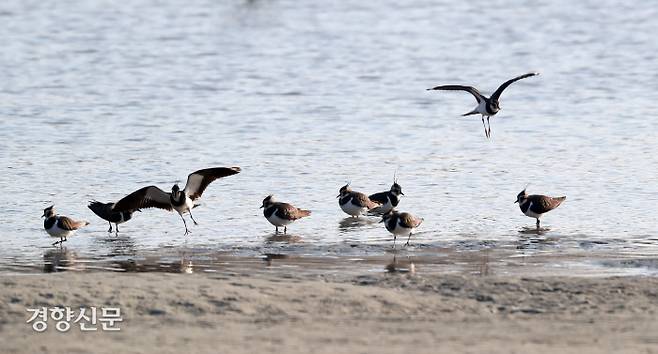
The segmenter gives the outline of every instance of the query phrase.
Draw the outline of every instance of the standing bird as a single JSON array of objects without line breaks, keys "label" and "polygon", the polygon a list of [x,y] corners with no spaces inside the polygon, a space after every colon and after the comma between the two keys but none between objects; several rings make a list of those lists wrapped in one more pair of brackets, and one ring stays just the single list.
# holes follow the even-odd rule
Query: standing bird
[{"label": "standing bird", "polygon": [[76,221],[68,217],[57,215],[54,210],[54,204],[52,206],[45,208],[42,217],[45,217],[44,224],[44,228],[49,235],[53,237],[59,237],[60,240],[52,244],[54,245],[67,241],[67,237],[72,235],[79,229],[90,224],[86,221]]},{"label": "standing bird", "polygon": [[375,202],[380,204],[380,206],[372,210],[372,211],[384,214],[397,207],[399,203],[401,198],[404,194],[402,191],[401,187],[395,180],[389,191],[382,192],[370,195],[369,199]]},{"label": "standing bird", "polygon": [[351,190],[348,184],[340,188],[338,197],[339,199],[339,205],[344,212],[353,217],[357,217],[366,212],[381,205],[373,201],[365,194]]},{"label": "standing bird", "polygon": [[566,199],[566,196],[558,197],[551,197],[543,195],[528,195],[525,188],[517,196],[515,203],[519,203],[519,207],[524,214],[529,217],[536,218],[536,228],[540,229],[540,218],[543,214],[556,208]]},{"label": "standing bird", "polygon": [[118,224],[124,223],[128,221],[132,218],[132,214],[136,211],[141,211],[138,209],[134,210],[120,211],[115,211],[112,209],[115,203],[103,203],[96,201],[90,201],[88,208],[98,216],[104,220],[108,221],[109,225],[108,233],[111,233],[113,231],[112,227],[112,223],[115,223],[116,227],[116,235],[119,231]]},{"label": "standing bird", "polygon": [[409,246],[410,237],[417,227],[423,222],[424,218],[419,218],[409,213],[405,212],[401,213],[395,210],[391,210],[383,215],[381,222],[384,222],[387,230],[394,235],[394,243],[393,247],[395,248],[395,243],[397,236],[409,236],[405,246]]},{"label": "standing bird", "polygon": [[156,186],[150,186],[142,188],[126,196],[114,204],[112,211],[117,212],[132,211],[138,209],[151,208],[153,207],[170,211],[173,209],[179,214],[184,223],[185,229],[185,235],[190,234],[183,213],[189,213],[191,218],[195,225],[197,224],[192,215],[191,210],[198,205],[194,202],[200,198],[202,194],[209,184],[219,178],[234,175],[242,170],[238,167],[217,167],[213,168],[203,169],[189,174],[186,184],[182,191],[176,183],[172,188],[170,193],[165,192]]},{"label": "standing bird", "polygon": [[264,208],[263,213],[265,217],[271,224],[275,226],[275,233],[278,233],[278,227],[283,226],[285,235],[287,231],[287,226],[298,219],[309,216],[311,215],[311,211],[297,208],[290,204],[275,201],[273,195],[269,195],[263,200],[261,208]]},{"label": "standing bird", "polygon": [[[475,109],[461,116],[465,116],[477,114],[481,115],[486,137],[489,138],[491,134],[491,129],[489,121],[489,117],[496,115],[500,109],[499,102],[500,95],[508,86],[516,81],[533,76],[538,75],[540,73],[533,72],[518,76],[505,82],[489,97],[484,96],[475,88],[471,86],[453,85],[443,85],[428,89],[426,90],[459,90],[471,93],[477,101],[478,105]],[[487,118],[488,130],[484,122],[485,115]]]}]

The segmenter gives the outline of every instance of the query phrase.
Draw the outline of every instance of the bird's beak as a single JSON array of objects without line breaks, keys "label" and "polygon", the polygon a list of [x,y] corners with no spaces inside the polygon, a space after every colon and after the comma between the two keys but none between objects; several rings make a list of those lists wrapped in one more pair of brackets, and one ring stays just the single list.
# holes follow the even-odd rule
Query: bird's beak
[{"label": "bird's beak", "polygon": [[377,223],[381,223],[385,221],[385,219],[383,218]]},{"label": "bird's beak", "polygon": [[340,196],[340,194],[335,197],[337,198],[341,197]]},{"label": "bird's beak", "polygon": [[400,192],[400,195],[406,195],[402,192]]},{"label": "bird's beak", "polygon": [[265,206],[261,205],[259,208],[263,208]]},{"label": "bird's beak", "polygon": [[44,218],[45,217],[45,213],[40,217]]},{"label": "bird's beak", "polygon": [[136,209],[137,212],[142,212],[141,209]]},{"label": "bird's beak", "polygon": [[514,203],[518,203],[518,200],[514,202]]}]

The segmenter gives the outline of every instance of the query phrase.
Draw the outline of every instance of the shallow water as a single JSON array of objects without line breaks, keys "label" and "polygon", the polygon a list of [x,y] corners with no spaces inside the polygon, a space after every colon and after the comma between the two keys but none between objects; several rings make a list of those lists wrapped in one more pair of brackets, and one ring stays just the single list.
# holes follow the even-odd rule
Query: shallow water
[{"label": "shallow water", "polygon": [[[66,243],[66,249],[90,261],[142,259],[175,248],[208,252],[253,257],[268,253],[315,257],[383,255],[391,248],[391,238],[374,217],[355,225],[345,218],[335,198],[340,186],[351,180],[354,189],[372,193],[388,189],[396,169],[406,196],[399,207],[426,219],[413,240],[412,253],[438,247],[463,252],[475,249],[515,249],[516,254],[602,253],[647,257],[658,256],[658,177],[658,104],[651,89],[658,78],[657,7],[642,2],[622,4],[612,1],[532,1],[521,7],[507,0],[493,6],[483,1],[464,3],[424,1],[396,2],[193,1],[185,6],[143,0],[126,4],[74,1],[52,3],[11,1],[0,4],[0,72],[0,157],[2,194],[0,265],[40,264],[52,248],[39,219],[42,209],[54,202],[60,213],[93,222]],[[241,165],[243,172],[210,185],[194,215],[200,225],[186,238],[178,215],[148,209],[123,226],[119,239],[106,232],[108,225],[85,207],[88,200],[114,201],[144,185],[155,184],[166,190],[198,168]],[[484,139],[480,119],[459,117],[475,106],[472,96],[462,92],[426,92],[426,88],[445,83],[473,84],[489,95],[502,81],[530,70],[543,74],[513,84],[501,97],[502,110],[492,121],[492,140]],[[282,200],[313,211],[313,216],[291,225],[289,238],[273,238],[273,229],[257,208],[270,192]],[[567,201],[542,219],[548,230],[539,235],[527,231],[535,221],[522,215],[513,200],[528,182],[528,192],[568,196]]]}]

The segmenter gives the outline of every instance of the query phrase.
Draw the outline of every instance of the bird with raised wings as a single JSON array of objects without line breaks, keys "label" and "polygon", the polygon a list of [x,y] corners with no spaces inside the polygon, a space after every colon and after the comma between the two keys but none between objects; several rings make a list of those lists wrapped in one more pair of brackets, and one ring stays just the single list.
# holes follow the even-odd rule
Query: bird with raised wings
[{"label": "bird with raised wings", "polygon": [[[524,74],[511,79],[505,82],[489,97],[484,96],[475,88],[471,86],[455,85],[442,85],[427,89],[428,90],[456,90],[468,92],[474,96],[478,104],[478,106],[473,110],[462,115],[465,116],[477,114],[481,115],[486,138],[489,138],[491,134],[491,129],[489,119],[492,116],[496,115],[500,109],[499,100],[501,94],[508,86],[517,81],[526,78],[540,74],[535,72]],[[485,115],[487,118],[488,129],[485,124],[484,119]]]},{"label": "bird with raised wings", "polygon": [[240,167],[216,167],[196,171],[188,175],[187,181],[185,187],[181,190],[177,183],[173,186],[170,193],[166,192],[155,186],[150,186],[144,187],[126,196],[114,204],[112,211],[119,212],[149,208],[157,208],[169,211],[175,210],[180,216],[184,223],[185,229],[185,235],[190,233],[185,219],[183,213],[189,213],[191,218],[195,225],[198,225],[193,217],[191,211],[197,204],[195,204],[209,184],[220,178],[237,174],[241,171]]}]

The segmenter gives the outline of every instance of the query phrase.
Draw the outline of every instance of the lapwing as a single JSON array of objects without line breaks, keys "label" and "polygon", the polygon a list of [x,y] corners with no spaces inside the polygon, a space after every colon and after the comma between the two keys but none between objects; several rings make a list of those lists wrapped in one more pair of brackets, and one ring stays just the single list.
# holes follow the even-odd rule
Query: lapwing
[{"label": "lapwing", "polygon": [[[426,90],[459,90],[468,92],[474,96],[477,101],[478,105],[475,109],[461,116],[465,116],[477,114],[481,115],[486,137],[489,138],[491,134],[491,129],[489,121],[489,117],[496,115],[500,109],[499,100],[501,94],[508,86],[516,81],[540,74],[535,72],[525,74],[521,75],[507,81],[500,85],[496,91],[489,97],[484,96],[475,88],[471,86],[453,85],[443,85],[428,89]],[[485,115],[487,118],[488,129],[485,125],[484,120]]]},{"label": "lapwing", "polygon": [[99,217],[109,222],[109,226],[108,233],[113,232],[112,223],[115,223],[116,228],[115,229],[117,235],[119,231],[118,225],[126,222],[130,220],[132,216],[135,211],[141,211],[138,209],[134,210],[120,211],[115,211],[112,209],[115,203],[104,203],[96,201],[90,201],[88,207],[95,214]]},{"label": "lapwing", "polygon": [[384,214],[388,212],[398,206],[401,198],[404,194],[401,187],[394,178],[394,182],[391,187],[389,191],[382,192],[370,195],[369,199],[375,202],[380,204],[380,206],[372,210],[374,212]]},{"label": "lapwing", "polygon": [[190,233],[183,214],[188,212],[195,225],[198,224],[193,217],[191,211],[195,207],[199,205],[194,203],[200,198],[202,194],[209,184],[219,178],[234,175],[241,171],[240,167],[216,167],[196,171],[188,175],[187,183],[182,191],[176,183],[172,188],[170,193],[166,192],[155,186],[150,186],[144,187],[126,196],[114,204],[112,210],[116,212],[132,211],[138,209],[153,208],[153,207],[170,211],[175,210],[180,216],[184,223],[186,236]]},{"label": "lapwing", "polygon": [[410,241],[410,237],[417,227],[420,226],[424,219],[423,218],[419,218],[407,212],[399,212],[393,209],[383,215],[383,216],[380,222],[384,223],[387,230],[394,235],[394,243],[393,245],[394,249],[397,236],[409,236],[405,246],[408,246]]},{"label": "lapwing", "polygon": [[540,217],[544,214],[558,207],[566,198],[566,196],[558,197],[551,197],[543,195],[528,195],[525,189],[517,195],[516,203],[518,203],[521,210],[525,215],[536,219],[536,228],[540,229]]},{"label": "lapwing", "polygon": [[44,228],[49,235],[53,237],[60,237],[59,241],[53,243],[53,245],[60,244],[68,240],[66,238],[72,235],[79,229],[90,224],[86,221],[77,221],[65,216],[60,216],[55,213],[54,206],[53,204],[52,206],[45,208],[42,217],[44,217]]},{"label": "lapwing", "polygon": [[275,201],[273,195],[269,195],[263,200],[261,208],[263,208],[263,213],[265,217],[271,224],[275,226],[275,233],[278,233],[278,227],[284,226],[284,234],[286,234],[288,225],[297,220],[311,215],[311,211],[297,208],[290,204]]},{"label": "lapwing", "polygon": [[340,188],[338,197],[339,199],[339,205],[344,212],[353,217],[357,217],[362,214],[379,206],[380,204],[369,199],[367,195],[356,191],[352,191],[348,182],[348,184]]}]

